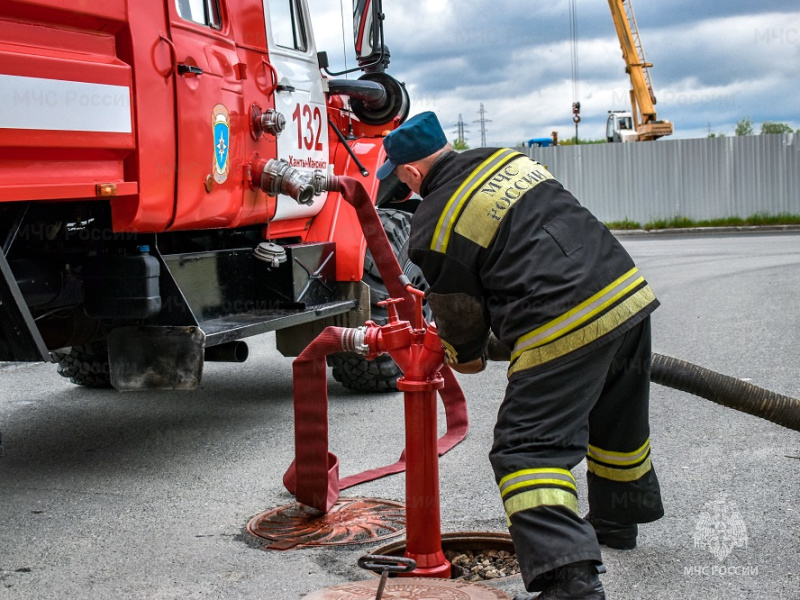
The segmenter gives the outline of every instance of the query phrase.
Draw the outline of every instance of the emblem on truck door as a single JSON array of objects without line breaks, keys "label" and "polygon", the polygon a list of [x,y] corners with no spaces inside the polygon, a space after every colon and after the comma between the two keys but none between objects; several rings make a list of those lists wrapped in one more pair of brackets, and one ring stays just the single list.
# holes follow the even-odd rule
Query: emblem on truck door
[{"label": "emblem on truck door", "polygon": [[229,116],[228,111],[224,105],[218,104],[212,109],[212,126],[214,143],[214,155],[213,166],[214,180],[220,184],[226,181],[229,171],[229,149],[230,139]]}]

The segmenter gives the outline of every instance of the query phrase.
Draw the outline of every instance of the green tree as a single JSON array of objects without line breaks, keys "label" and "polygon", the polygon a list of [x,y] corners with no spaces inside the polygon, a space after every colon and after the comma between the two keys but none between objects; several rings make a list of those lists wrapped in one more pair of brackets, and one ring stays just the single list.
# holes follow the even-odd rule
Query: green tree
[{"label": "green tree", "polygon": [[785,123],[781,123],[765,121],[761,125],[761,134],[780,134],[793,133],[793,129],[789,125]]},{"label": "green tree", "polygon": [[468,144],[464,141],[457,139],[452,141],[452,146],[454,150],[459,151],[468,150],[469,148]]},{"label": "green tree", "polygon": [[726,134],[723,132],[710,132],[707,137],[710,138],[726,137]]},{"label": "green tree", "polygon": [[744,118],[737,122],[735,130],[735,135],[738,136],[753,135],[754,131],[753,124],[751,119],[749,116]]}]

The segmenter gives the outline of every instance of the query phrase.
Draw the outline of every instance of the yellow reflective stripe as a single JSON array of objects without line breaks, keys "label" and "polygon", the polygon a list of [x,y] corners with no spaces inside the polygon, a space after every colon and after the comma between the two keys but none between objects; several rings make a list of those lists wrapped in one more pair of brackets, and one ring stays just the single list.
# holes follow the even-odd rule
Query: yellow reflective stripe
[{"label": "yellow reflective stripe", "polygon": [[574,481],[574,478],[572,474],[569,470],[558,468],[531,468],[517,471],[505,476],[499,481],[498,486],[502,489],[505,483],[509,482],[510,480],[519,478],[519,477],[546,473],[549,474],[556,474],[565,476]]},{"label": "yellow reflective stripe", "polygon": [[508,376],[525,369],[535,367],[568,354],[595,341],[626,322],[655,300],[655,296],[649,286],[645,286],[601,317],[579,329],[557,339],[549,344],[527,350],[520,355],[507,371]]},{"label": "yellow reflective stripe", "polygon": [[446,252],[447,247],[453,227],[466,201],[483,182],[494,173],[495,169],[501,165],[504,161],[521,153],[508,149],[501,149],[493,154],[476,168],[472,172],[459,187],[450,199],[441,214],[433,235],[430,248],[441,253]]},{"label": "yellow reflective stripe", "polygon": [[641,461],[650,449],[650,440],[648,439],[640,448],[632,452],[619,452],[604,450],[591,445],[588,446],[589,451],[586,455],[590,458],[614,465],[629,466]]},{"label": "yellow reflective stripe", "polygon": [[596,475],[609,480],[621,482],[628,482],[637,480],[651,470],[652,466],[650,456],[646,461],[639,466],[631,469],[620,469],[606,466],[595,463],[591,460],[587,461],[588,470]]},{"label": "yellow reflective stripe", "polygon": [[501,493],[501,497],[505,497],[510,492],[520,488],[543,484],[552,485],[558,485],[577,492],[575,484],[559,479],[536,479],[534,480],[522,481],[507,487]]},{"label": "yellow reflective stripe", "polygon": [[512,362],[523,352],[531,348],[543,345],[575,329],[625,295],[632,289],[643,282],[644,278],[638,275],[638,269],[635,267],[625,274],[574,308],[553,320],[520,337],[515,344],[511,359]]},{"label": "yellow reflective stripe", "polygon": [[564,490],[549,488],[539,488],[515,495],[505,500],[504,503],[506,514],[509,520],[512,515],[523,510],[533,509],[542,506],[564,506],[577,514],[578,512],[578,500],[575,494]]}]

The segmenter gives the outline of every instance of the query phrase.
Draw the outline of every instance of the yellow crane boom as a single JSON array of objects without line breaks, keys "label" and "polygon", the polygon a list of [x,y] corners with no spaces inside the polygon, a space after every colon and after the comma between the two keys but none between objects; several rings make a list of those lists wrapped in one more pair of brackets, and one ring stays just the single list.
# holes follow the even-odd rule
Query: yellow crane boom
[{"label": "yellow crane boom", "polygon": [[656,100],[652,87],[649,70],[652,65],[646,61],[639,35],[636,20],[630,0],[608,0],[613,20],[618,36],[623,56],[632,87],[630,92],[633,122],[637,141],[653,140],[673,133],[673,124],[665,120],[658,120],[655,108]]}]

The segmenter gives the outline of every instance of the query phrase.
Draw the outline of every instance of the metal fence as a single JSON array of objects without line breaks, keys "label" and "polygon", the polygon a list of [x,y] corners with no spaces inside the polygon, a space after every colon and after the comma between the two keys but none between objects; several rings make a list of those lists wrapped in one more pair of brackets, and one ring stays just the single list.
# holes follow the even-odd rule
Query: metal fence
[{"label": "metal fence", "polygon": [[800,134],[786,134],[676,140],[659,140],[655,142],[600,144],[521,149],[549,169],[553,175],[603,222],[627,219],[641,223],[681,216],[696,220],[737,216],[745,217],[758,213],[774,215],[781,213],[800,214]]}]

